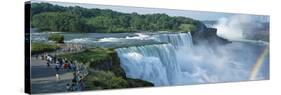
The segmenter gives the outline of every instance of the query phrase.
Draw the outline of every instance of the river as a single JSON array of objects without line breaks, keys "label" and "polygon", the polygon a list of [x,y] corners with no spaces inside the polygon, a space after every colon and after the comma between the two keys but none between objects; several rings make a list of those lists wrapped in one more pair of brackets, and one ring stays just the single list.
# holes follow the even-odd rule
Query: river
[{"label": "river", "polygon": [[[194,45],[192,42],[192,36],[188,33],[59,33],[64,35],[66,43],[74,43],[85,44],[90,46],[107,47],[115,47],[121,62],[121,66],[126,73],[126,76],[132,78],[145,80],[151,82],[156,86],[174,85],[197,84],[206,83],[229,82],[237,81],[260,80],[269,79],[269,43],[257,41],[232,41],[232,43],[220,45],[212,45],[208,44]],[[50,33],[45,33],[31,32],[31,41],[43,41],[47,42],[48,34]]]}]

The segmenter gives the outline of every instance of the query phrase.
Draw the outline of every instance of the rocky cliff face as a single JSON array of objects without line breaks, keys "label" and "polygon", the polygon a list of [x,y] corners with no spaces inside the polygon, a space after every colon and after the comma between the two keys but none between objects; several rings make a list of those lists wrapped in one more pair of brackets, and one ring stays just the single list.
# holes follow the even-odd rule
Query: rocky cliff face
[{"label": "rocky cliff face", "polygon": [[143,80],[127,78],[125,72],[122,67],[121,67],[119,58],[116,51],[112,48],[92,48],[80,52],[61,55],[60,56],[61,58],[65,58],[72,61],[77,61],[84,64],[87,69],[88,69],[89,73],[83,80],[84,81],[86,86],[86,90],[110,89],[125,88],[142,87],[153,86],[155,85],[151,83]]},{"label": "rocky cliff face", "polygon": [[[88,80],[91,78],[87,78],[89,79],[86,81],[91,81],[90,84],[87,84],[89,88],[87,89],[90,90],[96,89],[96,87],[99,87],[103,89],[108,89],[121,88],[127,88],[142,87],[153,86],[155,85],[151,83],[143,80],[138,79],[134,79],[128,78],[127,79],[126,74],[122,68],[120,64],[120,61],[118,56],[116,52],[115,51],[111,52],[110,52],[109,57],[107,57],[107,59],[103,61],[95,61],[97,62],[93,64],[95,65],[91,65],[90,69],[95,70],[108,72],[112,72],[114,75],[114,77],[118,77],[122,79],[119,80],[123,80],[123,83],[117,84],[123,86],[113,87],[112,88],[110,87],[108,88],[107,85],[99,85],[105,83],[96,84],[99,81],[93,80]],[[95,73],[94,73],[87,77],[95,77],[96,77]],[[94,85],[94,87],[90,87],[93,86]],[[93,82],[94,84],[92,84]]]},{"label": "rocky cliff face", "polygon": [[231,42],[226,39],[222,38],[218,36],[217,35],[217,29],[215,28],[210,28],[206,27],[203,23],[198,29],[198,31],[194,32],[192,32],[192,35],[193,43],[196,44],[194,45],[199,44],[224,44]]}]

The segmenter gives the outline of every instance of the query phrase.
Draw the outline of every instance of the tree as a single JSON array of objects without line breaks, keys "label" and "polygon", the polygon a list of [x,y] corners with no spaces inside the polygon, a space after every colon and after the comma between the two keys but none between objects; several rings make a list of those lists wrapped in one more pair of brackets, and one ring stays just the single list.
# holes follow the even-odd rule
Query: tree
[{"label": "tree", "polygon": [[32,3],[31,6],[31,15],[34,16],[34,15],[39,14],[45,12],[61,12],[66,11],[67,8],[65,7],[60,6],[56,5],[54,5],[47,3]]},{"label": "tree", "polygon": [[90,30],[91,30],[88,26],[83,19],[82,19],[77,15],[66,12],[45,12],[33,16],[32,21],[32,26],[37,28],[42,31],[54,31],[71,32],[86,32]]},{"label": "tree", "polygon": [[171,17],[166,14],[149,14],[143,15],[136,13],[122,13],[114,11],[107,9],[95,9],[97,8],[90,9],[79,7],[78,6],[66,7],[59,6],[46,3],[32,3],[32,27],[37,28],[42,31],[50,31],[73,32],[100,32],[104,33],[125,32],[133,32],[148,31],[152,32],[163,31],[182,31],[186,32],[191,31],[195,31],[197,26],[202,24],[200,23],[202,22],[185,17]]},{"label": "tree", "polygon": [[64,36],[56,33],[54,34],[50,34],[48,38],[48,40],[55,41],[57,43],[64,43]]},{"label": "tree", "polygon": [[31,54],[35,54],[47,52],[54,51],[60,47],[54,44],[42,43],[35,42],[37,43],[32,43],[31,46]]},{"label": "tree", "polygon": [[179,29],[183,32],[191,32],[195,30],[196,30],[196,26],[192,24],[181,24],[179,27]]}]

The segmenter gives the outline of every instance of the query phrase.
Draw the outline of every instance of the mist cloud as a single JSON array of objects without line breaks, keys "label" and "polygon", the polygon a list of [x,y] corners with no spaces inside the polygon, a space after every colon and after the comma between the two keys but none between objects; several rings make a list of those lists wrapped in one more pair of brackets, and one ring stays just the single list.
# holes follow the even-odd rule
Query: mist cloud
[{"label": "mist cloud", "polygon": [[267,20],[269,19],[268,17],[264,16],[243,15],[235,15],[227,18],[223,18],[219,19],[218,23],[214,27],[218,29],[217,35],[227,39],[234,40],[250,39],[255,40],[264,40],[267,38],[269,29],[269,24]]}]

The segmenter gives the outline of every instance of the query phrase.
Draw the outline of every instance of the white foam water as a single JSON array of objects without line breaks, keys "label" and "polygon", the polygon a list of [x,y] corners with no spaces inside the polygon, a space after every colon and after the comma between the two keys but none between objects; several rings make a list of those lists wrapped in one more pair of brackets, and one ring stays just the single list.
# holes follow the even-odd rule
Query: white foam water
[{"label": "white foam water", "polygon": [[[223,82],[234,81],[243,81],[248,80],[250,73],[251,69],[259,55],[260,51],[266,46],[263,44],[253,44],[237,42],[212,48],[209,46],[203,45],[193,46],[191,34],[187,33],[179,33],[177,34],[165,34],[155,35],[155,39],[162,42],[166,42],[169,44],[157,44],[151,45],[137,46],[125,48],[121,48],[115,49],[117,52],[121,62],[121,66],[124,70],[126,72],[126,76],[132,78],[145,80],[151,82],[156,86],[175,85],[191,84],[206,83]],[[268,57],[258,76],[258,79],[268,79]]]}]

